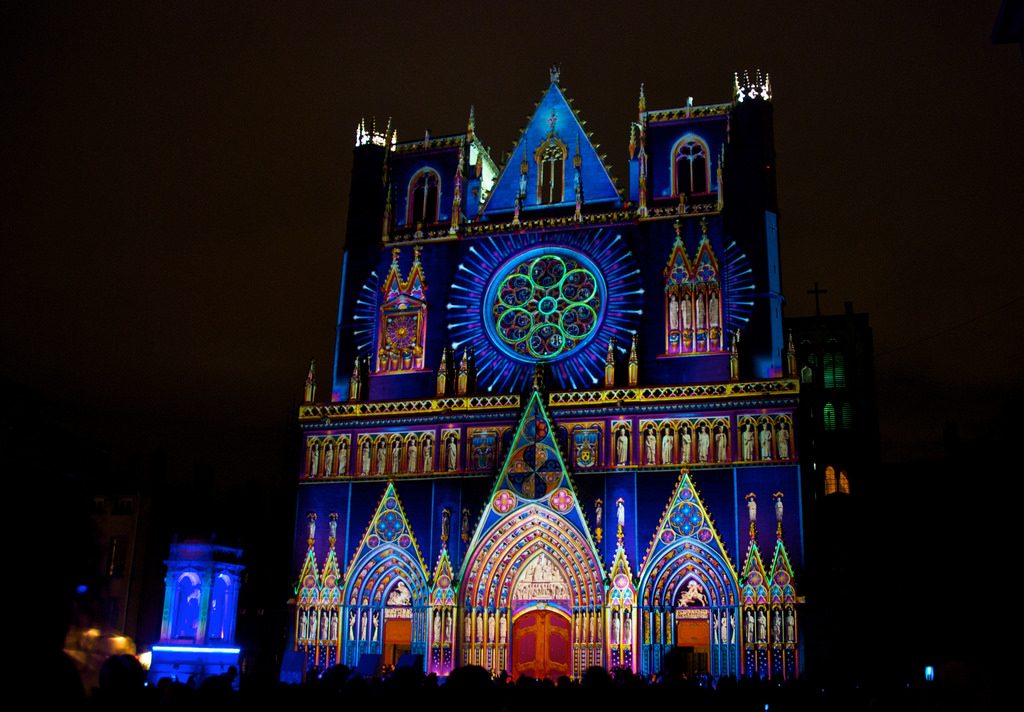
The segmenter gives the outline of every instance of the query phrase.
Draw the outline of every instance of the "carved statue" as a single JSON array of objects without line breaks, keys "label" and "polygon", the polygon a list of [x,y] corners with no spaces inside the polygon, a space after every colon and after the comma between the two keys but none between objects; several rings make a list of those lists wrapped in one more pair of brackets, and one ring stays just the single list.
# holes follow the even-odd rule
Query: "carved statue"
[{"label": "carved statue", "polygon": [[772,433],[769,424],[765,423],[762,424],[758,435],[759,439],[760,457],[763,460],[771,460],[771,447]]},{"label": "carved statue", "polygon": [[729,643],[735,643],[736,633],[735,619],[734,614],[730,611],[729,618],[729,625],[731,632]]},{"label": "carved statue", "polygon": [[679,327],[679,303],[675,292],[671,292],[669,300],[669,305],[668,309],[669,313],[669,325],[671,330],[677,330]]},{"label": "carved statue", "polygon": [[595,528],[603,528],[603,503],[601,499],[597,499],[595,502],[594,512],[595,524]]},{"label": "carved statue", "polygon": [[758,642],[765,642],[767,635],[767,616],[764,610],[760,610],[758,613],[757,623],[758,621]]},{"label": "carved statue", "polygon": [[702,294],[698,294],[695,301],[696,313],[695,327],[699,331],[705,328],[706,324],[706,315],[705,311],[706,309],[705,300]]},{"label": "carved statue", "polygon": [[687,589],[680,594],[679,605],[685,607],[698,602],[703,606],[707,606],[707,600],[703,592],[703,587],[695,581],[688,581]]},{"label": "carved statue", "polygon": [[791,608],[786,610],[786,642],[791,643],[795,642],[795,618],[793,610]]},{"label": "carved statue", "polygon": [[369,475],[371,470],[371,446],[368,439],[363,441],[361,456],[361,474],[365,475]]},{"label": "carved statue", "polygon": [[698,461],[702,463],[708,462],[710,443],[710,434],[706,425],[701,425],[698,430]]},{"label": "carved statue", "polygon": [[434,468],[433,461],[434,454],[432,437],[428,436],[424,439],[423,448],[424,452],[423,457],[423,469],[424,473],[428,473],[432,472]]},{"label": "carved statue", "polygon": [[625,523],[625,512],[624,501],[621,497],[616,500],[616,505],[617,525],[620,529],[624,527]]},{"label": "carved statue", "polygon": [[689,330],[691,326],[692,305],[690,297],[688,293],[684,293],[682,308],[682,322],[684,330]]},{"label": "carved statue", "polygon": [[773,642],[781,642],[782,638],[782,618],[780,609],[774,609],[772,617],[772,638]]},{"label": "carved statue", "polygon": [[311,512],[307,513],[308,527],[308,539],[311,540],[315,539],[316,523],[317,517],[315,513]]},{"label": "carved statue", "polygon": [[379,613],[374,612],[373,617],[373,640],[376,641],[379,639]]},{"label": "carved statue", "polygon": [[387,605],[392,606],[409,606],[412,602],[411,593],[404,582],[399,580],[394,590],[390,592],[387,601]]},{"label": "carved statue", "polygon": [[370,639],[370,632],[368,624],[368,613],[364,610],[361,615],[360,622],[360,639],[365,641]]},{"label": "carved statue", "polygon": [[714,328],[719,326],[719,300],[716,292],[712,291],[709,297],[709,323],[710,327]]},{"label": "carved statue", "polygon": [[467,611],[464,618],[464,642],[468,644],[471,642],[472,630],[472,614]]},{"label": "carved statue", "polygon": [[300,612],[299,621],[299,640],[306,640],[308,637],[308,632],[309,614],[308,610],[304,609]]},{"label": "carved statue", "polygon": [[713,642],[717,644],[720,642],[719,633],[720,630],[719,625],[720,620],[718,613],[712,613],[711,623],[711,627],[713,636]]},{"label": "carved statue", "polygon": [[777,432],[777,449],[779,459],[784,460],[789,459],[789,451],[790,433],[786,424],[784,422],[779,425]]},{"label": "carved statue", "polygon": [[470,535],[470,514],[469,510],[464,508],[462,512],[461,529],[461,537],[464,542],[468,542]]},{"label": "carved statue", "polygon": [[496,621],[495,614],[491,612],[488,617],[488,642],[491,643],[495,642],[496,625]]},{"label": "carved statue", "polygon": [[623,616],[622,644],[629,646],[632,642],[632,635],[631,614],[628,609],[624,611]]},{"label": "carved statue", "polygon": [[332,474],[334,453],[334,449],[331,443],[325,443],[324,452],[324,476],[329,478]]},{"label": "carved statue", "polygon": [[311,449],[311,456],[310,475],[314,477],[319,474],[320,451],[320,447],[319,443],[314,443]]},{"label": "carved statue", "polygon": [[681,462],[685,464],[689,463],[691,459],[692,445],[692,432],[689,426],[684,426],[680,433],[680,448]]},{"label": "carved statue", "polygon": [[480,643],[484,643],[484,635],[483,637],[484,629],[484,613],[481,611],[476,617],[476,641]]},{"label": "carved statue", "polygon": [[416,473],[418,470],[418,440],[414,437],[409,440],[407,447],[407,471],[411,473]]},{"label": "carved statue", "polygon": [[354,631],[356,619],[356,613],[354,612],[350,612],[348,622],[348,640],[355,640],[355,635]]},{"label": "carved statue", "polygon": [[378,443],[377,456],[377,474],[382,475],[386,473],[386,466],[387,456],[386,443],[382,440]]},{"label": "carved statue", "polygon": [[330,640],[337,641],[339,636],[338,623],[338,611],[331,611],[330,636]]},{"label": "carved statue", "polygon": [[400,442],[396,439],[392,442],[391,449],[391,472],[394,474],[401,472],[401,451]]},{"label": "carved statue", "polygon": [[457,436],[452,436],[448,438],[446,447],[447,465],[447,470],[450,472],[454,472],[457,468]]},{"label": "carved statue", "polygon": [[620,623],[618,610],[612,612],[611,623],[611,644],[616,646],[619,642],[620,634]]},{"label": "carved statue", "polygon": [[645,436],[645,460],[648,465],[656,464],[656,438],[654,428],[652,427],[647,429]]},{"label": "carved statue", "polygon": [[754,631],[755,621],[753,613],[750,609],[747,609],[746,615],[745,638],[747,642],[754,642]]},{"label": "carved statue", "polygon": [[446,543],[448,541],[450,534],[450,522],[451,512],[449,508],[446,507],[442,509],[441,518],[441,540]]},{"label": "carved statue", "polygon": [[453,626],[452,610],[446,610],[444,614],[444,620],[445,638],[449,643],[453,643],[453,635],[454,631]]},{"label": "carved statue", "polygon": [[433,644],[438,645],[441,643],[441,638],[442,616],[440,611],[435,611],[433,618]]},{"label": "carved statue", "polygon": [[349,455],[349,445],[347,439],[342,439],[339,446],[338,475],[345,475],[347,472],[347,467]]},{"label": "carved statue", "polygon": [[716,459],[717,462],[726,462],[728,459],[728,435],[724,426],[720,424],[716,426],[714,438],[715,443]]},{"label": "carved statue", "polygon": [[720,619],[720,635],[721,643],[725,644],[729,642],[729,619],[725,611],[722,611]]},{"label": "carved statue", "polygon": [[499,622],[499,629],[500,643],[504,645],[507,641],[507,616],[501,614]]},{"label": "carved statue", "polygon": [[337,513],[333,513],[329,519],[329,537],[332,541],[337,539],[337,519],[338,521]]},{"label": "carved statue", "polygon": [[783,518],[784,509],[782,493],[775,493],[775,511],[777,522],[781,523]]},{"label": "carved statue", "polygon": [[616,465],[624,465],[628,464],[629,440],[626,427],[620,427],[616,441]]},{"label": "carved statue", "polygon": [[665,464],[671,463],[673,459],[673,440],[671,430],[664,427],[661,440],[661,453],[662,463]]},{"label": "carved statue", "polygon": [[747,422],[741,434],[741,442],[743,458],[746,461],[754,461],[754,434],[752,426],[750,422]]}]

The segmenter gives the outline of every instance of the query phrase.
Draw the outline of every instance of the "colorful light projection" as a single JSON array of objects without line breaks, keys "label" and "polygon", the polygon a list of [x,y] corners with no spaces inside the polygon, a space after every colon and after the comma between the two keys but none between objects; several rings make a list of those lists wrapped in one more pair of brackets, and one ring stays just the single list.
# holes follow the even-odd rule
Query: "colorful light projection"
[{"label": "colorful light projection", "polygon": [[[476,355],[477,383],[486,392],[508,392],[523,388],[532,375],[535,361],[550,363],[549,374],[562,388],[592,387],[602,380],[608,340],[614,336],[619,344],[630,344],[642,311],[638,264],[626,241],[616,232],[602,228],[551,234],[530,233],[495,236],[473,242],[458,269],[448,307],[449,328],[455,349],[472,347]],[[479,329],[482,317],[486,329]]]},{"label": "colorful light projection", "polygon": [[640,667],[644,673],[659,672],[665,654],[677,646],[692,647],[697,655],[707,655],[709,672],[715,676],[739,674],[736,638],[737,592],[737,576],[722,542],[687,472],[684,470],[640,568],[639,595],[643,633]]}]

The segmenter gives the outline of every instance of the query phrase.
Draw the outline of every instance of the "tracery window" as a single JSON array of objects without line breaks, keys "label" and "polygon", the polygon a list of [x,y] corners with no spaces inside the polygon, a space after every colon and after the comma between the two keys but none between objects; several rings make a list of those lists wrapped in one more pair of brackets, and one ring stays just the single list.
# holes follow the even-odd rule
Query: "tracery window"
[{"label": "tracery window", "polygon": [[676,145],[673,158],[674,174],[674,195],[682,194],[691,195],[707,193],[709,184],[708,169],[708,150],[706,144],[695,137],[688,137]]},{"label": "tracery window", "polygon": [[409,217],[408,221],[409,225],[436,223],[438,219],[439,191],[440,180],[437,172],[431,169],[423,169],[414,176],[409,185]]},{"label": "tracery window", "polygon": [[540,146],[535,154],[538,170],[538,196],[537,203],[543,205],[562,203],[564,192],[564,168],[567,152],[566,145],[552,136]]},{"label": "tracery window", "polygon": [[837,493],[837,486],[836,473],[834,467],[828,464],[825,469],[824,481],[825,493],[826,496]]},{"label": "tracery window", "polygon": [[824,388],[845,388],[846,384],[845,379],[845,358],[843,352],[828,352],[824,354]]},{"label": "tracery window", "polygon": [[665,314],[666,354],[678,354],[720,352],[725,349],[722,295],[718,262],[706,234],[701,238],[695,258],[691,261],[688,256],[680,234],[678,233],[664,271],[665,281]]}]

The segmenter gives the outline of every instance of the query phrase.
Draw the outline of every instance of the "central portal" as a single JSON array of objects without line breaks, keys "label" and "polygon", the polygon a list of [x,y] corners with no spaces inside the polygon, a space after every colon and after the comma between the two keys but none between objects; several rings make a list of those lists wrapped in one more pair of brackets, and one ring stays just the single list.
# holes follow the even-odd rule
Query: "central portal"
[{"label": "central portal", "polygon": [[518,617],[513,624],[512,657],[512,674],[515,679],[523,675],[536,678],[548,678],[552,680],[571,674],[570,657],[571,653],[570,634],[571,628],[569,619],[559,611],[549,610],[531,610]]}]

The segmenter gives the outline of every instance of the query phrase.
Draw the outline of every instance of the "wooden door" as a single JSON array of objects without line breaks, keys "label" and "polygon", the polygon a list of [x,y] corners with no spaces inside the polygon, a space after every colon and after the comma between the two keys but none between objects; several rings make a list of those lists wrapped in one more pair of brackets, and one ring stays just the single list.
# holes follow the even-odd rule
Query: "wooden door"
[{"label": "wooden door", "polygon": [[403,654],[410,652],[412,635],[411,624],[411,619],[389,619],[385,621],[382,655],[382,665],[394,665]]},{"label": "wooden door", "polygon": [[682,660],[682,671],[690,675],[709,671],[710,631],[710,624],[708,620],[681,620],[677,622],[676,633],[676,645]]},{"label": "wooden door", "polygon": [[515,679],[523,675],[536,678],[548,678],[555,680],[561,676],[569,676],[571,672],[571,627],[569,619],[559,612],[548,610],[535,610],[526,613],[516,619],[513,625],[512,652],[512,674]]}]

